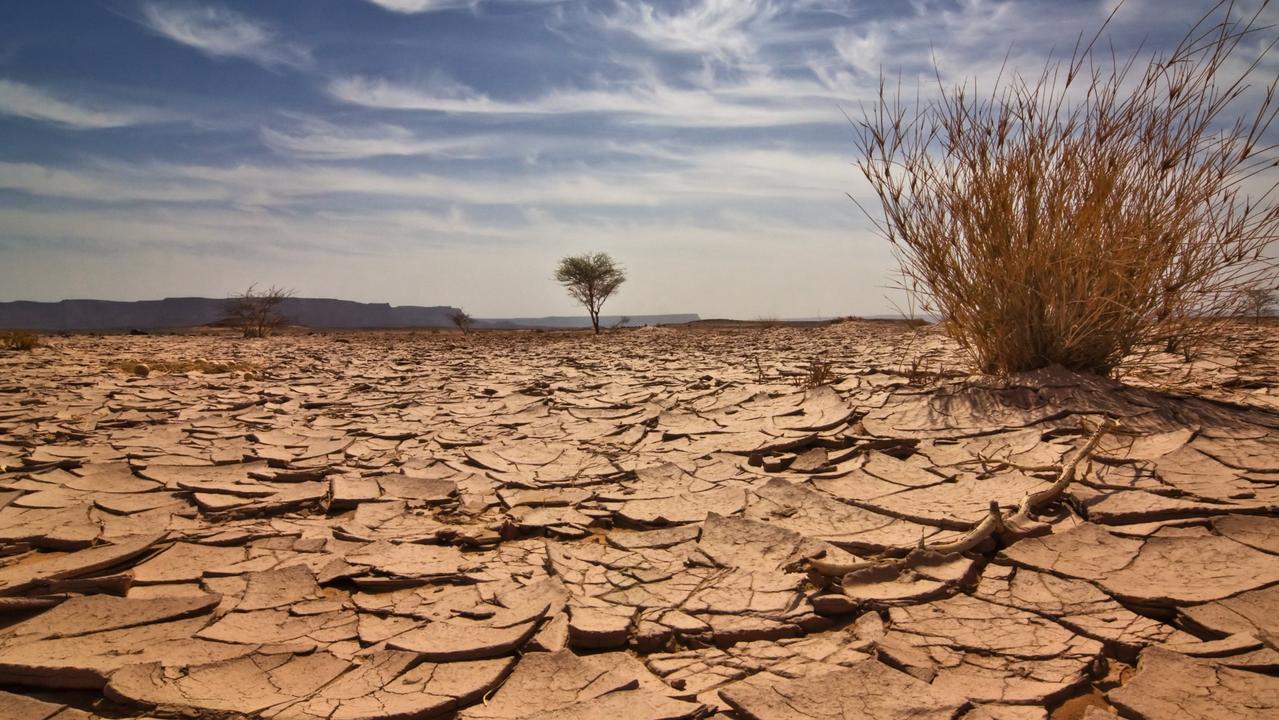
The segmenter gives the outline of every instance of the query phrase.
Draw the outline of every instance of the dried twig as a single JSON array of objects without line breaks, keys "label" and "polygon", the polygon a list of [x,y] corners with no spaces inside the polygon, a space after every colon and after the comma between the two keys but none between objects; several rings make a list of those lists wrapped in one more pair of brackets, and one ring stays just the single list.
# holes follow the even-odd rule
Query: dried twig
[{"label": "dried twig", "polygon": [[810,570],[827,577],[841,577],[853,572],[862,572],[872,568],[904,568],[916,565],[925,557],[963,553],[976,547],[992,537],[998,537],[1010,542],[1033,533],[1033,515],[1044,506],[1058,498],[1076,478],[1080,463],[1090,457],[1104,436],[1118,429],[1118,422],[1107,418],[1091,435],[1082,447],[1065,464],[1056,467],[1058,474],[1056,480],[1048,487],[1025,495],[1014,511],[1007,515],[1002,514],[996,501],[991,501],[988,514],[981,522],[960,537],[952,541],[930,544],[922,543],[904,558],[873,559],[851,563],[832,562],[818,558],[808,559]]}]

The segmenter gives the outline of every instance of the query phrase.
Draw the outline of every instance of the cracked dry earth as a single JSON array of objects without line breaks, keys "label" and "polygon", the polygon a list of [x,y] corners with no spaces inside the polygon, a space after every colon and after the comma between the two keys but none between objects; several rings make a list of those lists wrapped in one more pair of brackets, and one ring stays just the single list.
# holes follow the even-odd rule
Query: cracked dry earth
[{"label": "cracked dry earth", "polygon": [[[898,325],[851,322],[816,328],[632,330],[598,337],[569,333],[291,335],[258,342],[211,336],[51,338],[49,347],[0,358],[0,717],[67,720],[95,717],[415,718],[818,719],[1279,718],[1279,450],[1278,331],[1240,328],[1241,357],[1159,358],[1127,384],[1048,370],[1000,381],[935,372],[963,366],[954,346],[933,330],[917,334]],[[1053,482],[1105,417],[1120,421],[1080,463],[1075,481],[1016,533],[997,533],[960,553],[936,551]],[[255,366],[251,374],[122,373],[121,357],[174,364],[201,358]],[[807,390],[793,381],[814,355],[832,363],[836,382]],[[859,568],[832,577],[818,565]]]}]

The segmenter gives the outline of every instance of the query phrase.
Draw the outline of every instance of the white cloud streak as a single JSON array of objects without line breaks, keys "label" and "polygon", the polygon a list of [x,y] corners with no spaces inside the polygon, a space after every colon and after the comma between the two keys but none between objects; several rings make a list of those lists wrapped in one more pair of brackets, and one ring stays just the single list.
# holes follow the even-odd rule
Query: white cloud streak
[{"label": "white cloud streak", "polygon": [[122,127],[163,121],[172,118],[166,114],[149,108],[124,108],[58,97],[43,90],[21,83],[0,79],[0,114],[21,117],[55,124],[74,129],[97,129]]},{"label": "white cloud streak", "polygon": [[284,210],[315,199],[336,196],[365,197],[405,203],[431,202],[482,206],[611,208],[616,209],[662,207],[672,212],[710,201],[751,205],[771,201],[782,203],[805,202],[846,204],[843,194],[861,182],[845,156],[780,149],[743,150],[730,148],[711,150],[680,146],[614,145],[613,153],[647,159],[641,166],[610,169],[575,168],[473,177],[426,173],[393,174],[356,166],[309,163],[273,166],[257,164],[231,166],[101,163],[71,170],[34,164],[0,162],[0,187],[36,196],[109,203],[223,204]]},{"label": "white cloud streak", "polygon": [[388,11],[403,14],[413,14],[473,6],[478,0],[367,0],[373,4],[379,6]]},{"label": "white cloud streak", "polygon": [[813,83],[801,84],[811,95],[812,102],[797,104],[761,91],[761,87],[750,83],[719,87],[713,89],[673,87],[651,76],[640,82],[590,89],[558,89],[528,100],[497,100],[468,88],[411,87],[363,77],[345,77],[331,82],[327,89],[334,98],[356,105],[385,109],[434,111],[455,114],[514,116],[588,114],[615,115],[628,122],[675,127],[766,127],[816,123],[838,123],[843,121],[834,99],[827,91]]},{"label": "white cloud streak", "polygon": [[[477,8],[484,4],[498,4],[497,0],[367,0],[367,2],[378,6],[390,12],[409,15],[463,8]],[[506,4],[531,6],[557,4],[566,0],[504,0]]]},{"label": "white cloud streak", "polygon": [[347,160],[391,156],[434,156],[460,159],[464,158],[493,157],[503,143],[499,138],[491,136],[458,136],[442,135],[430,138],[424,138],[404,127],[385,124],[354,127],[343,127],[314,118],[308,118],[288,129],[264,127],[259,131],[263,143],[279,154],[306,160]]},{"label": "white cloud streak", "polygon": [[311,62],[309,51],[299,45],[283,41],[268,27],[223,7],[151,2],[142,6],[142,21],[149,29],[173,41],[196,49],[213,58],[243,58],[268,68],[305,66]]},{"label": "white cloud streak", "polygon": [[707,54],[721,58],[751,56],[760,46],[762,37],[771,31],[770,24],[781,12],[770,0],[702,0],[690,4],[679,11],[665,11],[648,2],[618,2],[615,13],[601,18],[600,25],[603,29],[630,34],[653,48],[667,52]]}]

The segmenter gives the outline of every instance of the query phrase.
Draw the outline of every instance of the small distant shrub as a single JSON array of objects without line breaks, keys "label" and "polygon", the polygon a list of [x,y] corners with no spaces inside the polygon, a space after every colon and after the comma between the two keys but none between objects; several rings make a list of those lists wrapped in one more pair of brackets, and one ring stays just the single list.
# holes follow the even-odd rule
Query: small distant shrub
[{"label": "small distant shrub", "polygon": [[[857,124],[858,165],[877,195],[883,216],[872,216],[898,257],[905,289],[921,298],[923,311],[947,318],[947,329],[984,372],[1009,373],[1058,364],[1077,371],[1107,373],[1134,350],[1167,342],[1169,338],[1203,340],[1226,318],[1238,316],[1247,299],[1241,288],[1275,286],[1276,268],[1266,246],[1279,236],[1279,211],[1270,128],[1278,110],[1275,78],[1254,94],[1247,84],[1271,46],[1256,18],[1235,20],[1235,3],[1224,2],[1211,9],[1169,54],[1142,60],[1093,51],[1094,43],[1079,43],[1067,65],[1050,60],[1039,75],[1029,79],[1005,70],[988,95],[976,95],[975,84],[941,89],[937,100],[909,103],[880,84],[879,97]],[[1259,48],[1259,56],[1239,57],[1248,48]]]},{"label": "small distant shrub", "polygon": [[450,312],[448,316],[451,323],[465,334],[468,334],[473,324],[473,319],[463,309],[455,309]]},{"label": "small distant shrub", "polygon": [[286,318],[279,313],[279,306],[295,293],[291,290],[272,286],[265,290],[257,290],[255,285],[251,285],[246,291],[232,296],[227,302],[227,323],[241,330],[245,338],[264,338],[276,332],[285,323]]},{"label": "small distant shrub", "polygon": [[39,335],[33,332],[20,330],[14,331],[0,332],[0,347],[9,350],[29,351],[37,347],[41,344]]}]

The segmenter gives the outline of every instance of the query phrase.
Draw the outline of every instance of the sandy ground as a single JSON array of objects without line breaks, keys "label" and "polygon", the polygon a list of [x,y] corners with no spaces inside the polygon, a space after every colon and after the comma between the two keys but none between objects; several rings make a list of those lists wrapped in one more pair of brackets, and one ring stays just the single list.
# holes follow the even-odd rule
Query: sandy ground
[{"label": "sandy ground", "polygon": [[0,355],[0,717],[512,718],[1001,718],[1279,718],[1279,327],[1240,325],[1230,351],[1194,360],[1159,355],[1124,384],[1049,370],[1003,380],[965,376],[959,351],[937,331],[851,321],[826,327],[649,328],[609,333],[432,333],[296,334],[252,342],[221,336],[65,337],[32,352]]}]

